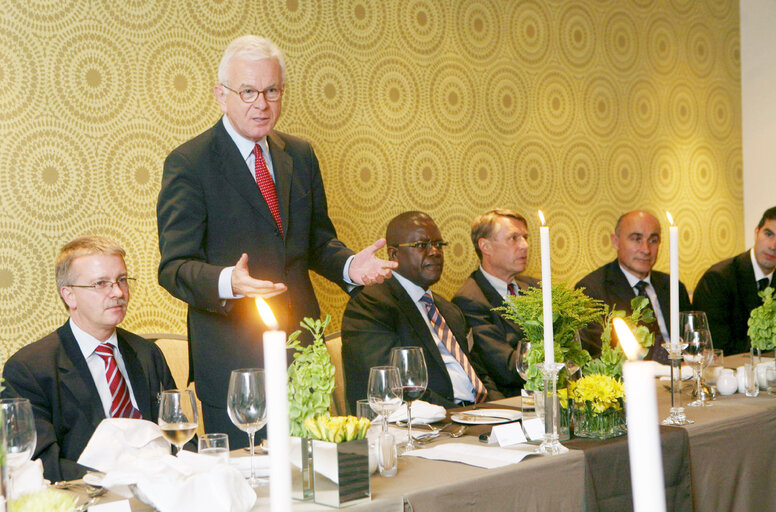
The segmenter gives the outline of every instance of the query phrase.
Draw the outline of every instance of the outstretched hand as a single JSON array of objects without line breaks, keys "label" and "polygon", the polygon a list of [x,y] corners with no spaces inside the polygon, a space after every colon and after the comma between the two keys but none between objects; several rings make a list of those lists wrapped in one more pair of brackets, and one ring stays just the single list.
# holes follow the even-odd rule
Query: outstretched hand
[{"label": "outstretched hand", "polygon": [[355,255],[351,263],[349,270],[349,276],[352,281],[361,285],[368,285],[380,283],[391,277],[392,269],[396,269],[399,263],[381,259],[375,256],[376,252],[387,244],[384,238],[378,240],[370,246],[364,249]]},{"label": "outstretched hand", "polygon": [[247,297],[253,297],[270,298],[286,291],[287,289],[286,285],[282,283],[275,283],[268,281],[255,279],[250,276],[248,265],[248,258],[247,254],[243,253],[233,269],[231,280],[232,290],[235,295],[241,295]]}]

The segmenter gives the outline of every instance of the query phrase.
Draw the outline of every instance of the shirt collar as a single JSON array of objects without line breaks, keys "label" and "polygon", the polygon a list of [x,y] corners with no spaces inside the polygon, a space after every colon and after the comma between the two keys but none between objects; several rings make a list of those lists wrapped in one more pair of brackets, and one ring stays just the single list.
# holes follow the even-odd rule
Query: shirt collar
[{"label": "shirt collar", "polygon": [[408,294],[414,303],[416,303],[429,291],[406,279],[394,270],[393,274],[399,283],[404,289]]},{"label": "shirt collar", "polygon": [[118,347],[117,340],[117,335],[115,329],[109,338],[103,342],[100,341],[77,326],[71,317],[69,320],[69,324],[78,345],[85,359],[91,356],[99,344],[106,343],[113,345],[114,349]]},{"label": "shirt collar", "polygon": [[763,278],[768,278],[770,283],[772,284],[773,270],[769,275],[765,275],[757,262],[755,255],[754,248],[753,246],[750,250],[750,256],[754,272],[755,282],[757,282]]},{"label": "shirt collar", "polygon": [[238,133],[233,126],[225,114],[222,118],[224,127],[231,138],[237,147],[242,157],[247,161],[251,156],[257,143],[259,144],[264,154],[268,156],[269,152],[266,136],[261,138],[258,142],[251,141]]},{"label": "shirt collar", "polygon": [[618,265],[624,274],[631,288],[635,287],[638,282],[642,281],[646,282],[651,287],[651,274],[644,278],[641,278],[633,274],[624,267],[618,261]]},{"label": "shirt collar", "polygon": [[[508,287],[508,283],[501,279],[488,273],[483,268],[481,264],[479,268],[485,278],[491,285],[495,289],[497,293],[503,297],[509,296]],[[516,289],[520,287],[513,281],[511,282],[516,285]]]}]

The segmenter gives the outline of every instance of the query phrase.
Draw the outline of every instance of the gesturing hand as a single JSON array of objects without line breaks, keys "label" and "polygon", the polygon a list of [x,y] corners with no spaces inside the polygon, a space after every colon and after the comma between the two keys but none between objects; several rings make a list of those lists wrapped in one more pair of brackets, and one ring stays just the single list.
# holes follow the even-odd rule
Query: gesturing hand
[{"label": "gesturing hand", "polygon": [[254,297],[269,298],[284,292],[287,290],[286,284],[280,283],[274,283],[270,281],[256,279],[250,276],[247,263],[248,259],[247,254],[243,253],[233,269],[231,280],[232,290],[235,295],[241,295],[247,297]]},{"label": "gesturing hand", "polygon": [[358,284],[367,285],[381,283],[386,279],[390,278],[392,273],[392,269],[396,269],[399,263],[378,258],[374,255],[377,251],[386,245],[386,239],[379,239],[375,243],[356,254],[351,263],[349,270],[349,276],[352,281]]}]

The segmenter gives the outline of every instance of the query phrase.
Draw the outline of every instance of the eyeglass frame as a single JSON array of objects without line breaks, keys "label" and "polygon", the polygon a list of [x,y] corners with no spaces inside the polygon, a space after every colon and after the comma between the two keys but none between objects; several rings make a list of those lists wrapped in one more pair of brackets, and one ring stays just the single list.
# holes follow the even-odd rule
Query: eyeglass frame
[{"label": "eyeglass frame", "polygon": [[[258,99],[260,95],[263,95],[266,102],[276,102],[281,100],[284,92],[284,87],[280,87],[274,86],[264,89],[260,90],[256,90],[256,97],[249,101],[249,100],[244,99],[243,94],[246,90],[239,91],[232,88],[222,83],[218,85],[220,85],[226,89],[238,95],[241,100],[245,103],[249,104],[253,104]],[[279,94],[277,98],[273,99],[268,98],[267,93],[268,90],[273,88],[278,90]]]},{"label": "eyeglass frame", "polygon": [[443,251],[445,247],[449,246],[449,242],[442,240],[420,240],[422,241],[410,242],[406,243],[394,244],[389,245],[389,247],[399,248],[402,247],[407,247],[420,250],[424,252],[428,250],[431,246],[440,251]]},{"label": "eyeglass frame", "polygon": [[68,287],[83,288],[89,288],[98,292],[106,293],[112,290],[114,286],[118,286],[120,290],[129,290],[136,282],[136,278],[132,277],[124,276],[119,278],[115,281],[103,280],[97,280],[94,284],[86,285],[69,284],[63,285]]}]

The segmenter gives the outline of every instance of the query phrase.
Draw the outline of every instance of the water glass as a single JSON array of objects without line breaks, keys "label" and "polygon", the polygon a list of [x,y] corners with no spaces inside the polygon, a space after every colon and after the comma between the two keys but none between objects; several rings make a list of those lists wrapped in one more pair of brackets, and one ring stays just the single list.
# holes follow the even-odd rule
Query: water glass
[{"label": "water glass", "polygon": [[765,373],[766,389],[769,395],[776,396],[776,365],[767,365]]},{"label": "water glass", "polygon": [[722,349],[713,349],[710,360],[704,369],[704,382],[710,387],[716,389],[716,383],[720,372],[724,366],[724,354]]},{"label": "water glass", "polygon": [[227,434],[221,433],[211,433],[200,436],[198,442],[198,453],[216,457],[223,462],[228,462],[229,458],[229,440]]},{"label": "water glass", "polygon": [[377,413],[373,410],[368,399],[358,399],[356,405],[356,416],[359,418],[365,418],[372,421],[377,417]]},{"label": "water glass", "polygon": [[747,397],[757,397],[759,394],[759,385],[757,381],[756,375],[755,368],[751,363],[747,363],[744,365],[745,377],[745,388]]},{"label": "water glass", "polygon": [[397,474],[398,466],[398,457],[396,441],[393,435],[389,432],[382,432],[379,436],[377,445],[378,451],[378,465],[381,477],[392,477]]}]

